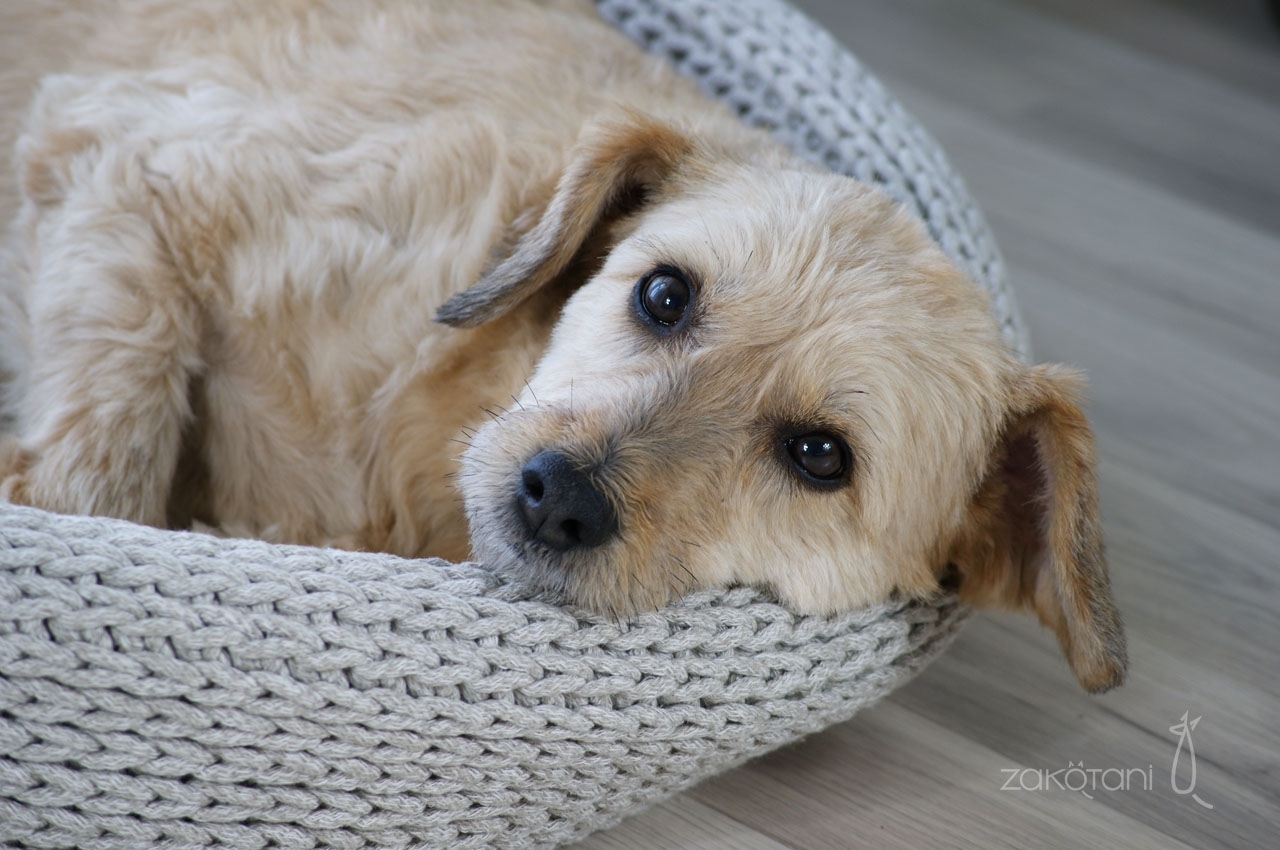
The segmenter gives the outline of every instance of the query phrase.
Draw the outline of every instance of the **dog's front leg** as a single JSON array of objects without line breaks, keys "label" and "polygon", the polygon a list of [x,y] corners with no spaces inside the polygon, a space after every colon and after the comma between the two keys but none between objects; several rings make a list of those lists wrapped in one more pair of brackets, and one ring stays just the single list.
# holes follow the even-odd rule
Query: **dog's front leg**
[{"label": "dog's front leg", "polygon": [[137,162],[99,163],[91,179],[70,186],[57,203],[37,207],[29,254],[32,276],[28,297],[32,345],[31,368],[20,447],[6,448],[0,498],[61,512],[107,515],[163,526],[168,492],[177,462],[183,425],[190,416],[187,380],[198,364],[199,307],[183,282],[155,220],[155,213]]}]

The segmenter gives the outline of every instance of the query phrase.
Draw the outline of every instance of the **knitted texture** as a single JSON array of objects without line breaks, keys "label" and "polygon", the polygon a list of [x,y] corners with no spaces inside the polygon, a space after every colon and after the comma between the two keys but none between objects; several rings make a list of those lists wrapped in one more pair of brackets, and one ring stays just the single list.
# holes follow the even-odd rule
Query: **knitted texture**
[{"label": "knitted texture", "polygon": [[0,840],[25,846],[434,847],[545,847],[573,839],[726,767],[839,720],[910,677],[951,634],[965,613],[958,605],[888,605],[830,618],[799,617],[745,589],[698,593],[667,609],[618,624],[530,600],[480,567],[169,533],[121,523],[4,507],[0,519]]},{"label": "knitted texture", "polygon": [[[312,847],[537,848],[569,842],[730,766],[841,720],[906,681],[949,642],[968,612],[948,597],[928,604],[894,603],[833,617],[797,617],[750,588],[705,592],[621,624],[543,603],[513,580],[470,565],[227,540],[0,505],[0,844],[23,847]],[[599,0],[602,15],[781,139],[818,163],[881,185],[918,211],[942,246],[993,293],[993,306],[1012,347],[1025,355],[1025,340],[987,227],[935,146],[854,59],[802,15],[772,0],[726,4],[688,0]]]}]

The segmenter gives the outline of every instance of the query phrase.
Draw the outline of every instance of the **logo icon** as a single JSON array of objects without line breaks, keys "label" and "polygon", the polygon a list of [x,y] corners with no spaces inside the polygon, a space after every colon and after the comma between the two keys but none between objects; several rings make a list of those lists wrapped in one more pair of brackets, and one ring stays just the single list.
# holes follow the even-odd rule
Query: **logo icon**
[{"label": "logo icon", "polygon": [[[1190,734],[1197,726],[1202,716],[1189,720],[1189,712],[1185,711],[1178,723],[1169,728],[1171,733],[1180,736],[1171,767],[1171,785],[1174,792],[1180,795],[1190,795],[1198,804],[1207,809],[1214,809],[1213,805],[1200,798],[1195,792],[1197,771],[1194,745]],[[1179,786],[1178,767],[1185,748],[1190,766],[1190,780],[1185,788]]]}]

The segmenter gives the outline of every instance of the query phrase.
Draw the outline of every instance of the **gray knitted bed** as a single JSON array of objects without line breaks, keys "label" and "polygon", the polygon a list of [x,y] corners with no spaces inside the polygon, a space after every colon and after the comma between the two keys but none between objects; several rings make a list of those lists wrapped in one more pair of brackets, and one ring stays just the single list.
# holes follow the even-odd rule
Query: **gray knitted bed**
[{"label": "gray knitted bed", "polygon": [[[950,599],[932,605],[894,604],[831,618],[796,617],[752,589],[706,592],[620,625],[542,603],[481,568],[164,532],[116,521],[63,517],[4,505],[0,510],[0,843],[23,847],[550,847],[582,836],[719,771],[844,718],[903,683],[946,645],[967,613]],[[711,93],[817,162],[882,186],[916,210],[945,249],[988,289],[1010,345],[1025,355],[1025,339],[987,226],[936,146],[849,54],[804,16],[774,0],[598,0],[601,15],[651,51],[664,55]]]}]

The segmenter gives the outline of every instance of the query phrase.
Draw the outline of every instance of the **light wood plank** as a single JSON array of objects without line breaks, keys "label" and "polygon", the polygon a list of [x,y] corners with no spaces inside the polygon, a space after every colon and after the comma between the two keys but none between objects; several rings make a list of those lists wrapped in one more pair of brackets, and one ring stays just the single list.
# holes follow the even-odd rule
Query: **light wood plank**
[{"label": "light wood plank", "polygon": [[1280,47],[1280,30],[1270,19],[1266,0],[1087,0],[1022,0],[1025,4],[1135,49],[1219,78],[1233,87],[1274,102],[1280,98],[1280,64],[1273,60]]},{"label": "light wood plank", "polygon": [[912,849],[935,846],[964,848],[1109,847],[1117,835],[1125,836],[1128,848],[1187,848],[1126,814],[1120,807],[1146,792],[1098,792],[1092,800],[1065,790],[1000,790],[1014,774],[1020,778],[1011,787],[1037,788],[1041,783],[1021,770],[1066,767],[1066,763],[1025,764],[971,740],[890,701],[865,712],[856,720],[761,760],[752,769],[732,774],[713,795],[710,788],[693,792],[697,798],[739,819],[755,819],[755,812],[770,811],[768,831],[796,848],[842,848],[864,846]]},{"label": "light wood plank", "polygon": [[933,0],[863,0],[853,5],[834,0],[815,0],[800,5],[841,26],[836,27],[855,51],[896,92],[902,83],[924,89],[993,123],[1015,128],[1047,147],[1072,151],[1097,159],[1267,229],[1280,227],[1280,170],[1275,169],[1274,142],[1280,132],[1280,114],[1274,100],[1238,88],[1187,65],[1133,49],[1010,0],[966,0],[962,3]]},{"label": "light wood plank", "polygon": [[689,793],[658,805],[621,823],[614,829],[598,833],[573,846],[574,850],[652,850],[667,847],[689,850],[783,850],[787,847],[699,802]]}]

